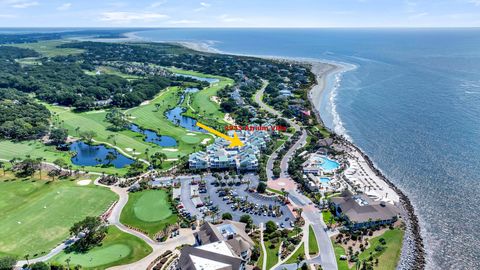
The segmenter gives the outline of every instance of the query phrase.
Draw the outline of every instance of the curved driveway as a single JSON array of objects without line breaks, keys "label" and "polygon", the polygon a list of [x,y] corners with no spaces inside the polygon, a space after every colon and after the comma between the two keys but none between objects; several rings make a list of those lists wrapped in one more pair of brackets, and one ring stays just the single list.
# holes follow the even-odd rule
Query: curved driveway
[{"label": "curved driveway", "polygon": [[[311,263],[317,263],[321,265],[324,270],[334,270],[338,269],[335,254],[331,240],[327,232],[326,225],[323,220],[321,212],[313,206],[313,204],[311,200],[296,190],[296,183],[291,183],[291,185],[287,185],[284,187],[294,187],[286,190],[289,192],[289,198],[293,206],[303,208],[302,216],[306,219],[306,222],[311,224],[314,230],[319,248],[320,251],[318,256],[310,260]],[[290,119],[284,118],[296,131],[301,131],[302,133],[299,138],[291,147],[282,159],[280,164],[282,181],[295,182],[288,176],[288,162],[299,148],[303,147],[306,143],[307,134],[306,130],[301,128],[297,123]],[[268,83],[264,80],[264,86],[255,95],[255,101],[259,104],[262,109],[279,117],[283,117],[281,113],[264,103],[262,100],[265,88]],[[267,163],[267,168],[266,168],[268,180],[270,182],[274,181],[272,177],[273,163],[278,153],[278,148],[270,157]],[[308,233],[308,229],[304,233],[304,234]]]}]

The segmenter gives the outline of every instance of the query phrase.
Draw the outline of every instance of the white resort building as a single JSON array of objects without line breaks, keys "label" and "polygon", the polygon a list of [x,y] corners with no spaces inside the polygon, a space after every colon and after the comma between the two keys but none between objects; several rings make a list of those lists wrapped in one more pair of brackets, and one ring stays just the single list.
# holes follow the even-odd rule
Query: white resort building
[{"label": "white resort building", "polygon": [[194,246],[186,246],[182,248],[177,267],[178,270],[242,270],[246,269],[246,262],[249,260],[254,243],[252,239],[245,233],[245,224],[238,222],[226,220],[221,225],[214,225],[208,222],[203,224],[200,228],[198,232],[194,234],[196,242]]},{"label": "white resort building", "polygon": [[[267,142],[270,138],[267,132],[263,131],[243,131],[237,131],[237,135],[244,144],[243,147],[228,148],[229,142],[221,138],[217,138],[213,144],[207,146],[206,151],[201,151],[193,153],[189,156],[189,169],[228,169],[233,168],[242,171],[250,171],[258,169],[258,157],[262,149],[265,149]],[[233,132],[229,132],[229,136],[233,136]]]}]

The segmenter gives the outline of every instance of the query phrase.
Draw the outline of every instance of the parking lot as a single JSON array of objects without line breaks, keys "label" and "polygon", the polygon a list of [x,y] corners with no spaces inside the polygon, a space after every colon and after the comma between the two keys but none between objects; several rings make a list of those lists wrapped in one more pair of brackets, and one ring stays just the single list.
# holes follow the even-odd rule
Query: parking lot
[{"label": "parking lot", "polygon": [[[243,178],[235,177],[230,177],[225,179],[223,174],[219,174],[221,179],[220,181],[211,174],[207,174],[201,178],[199,175],[177,176],[174,181],[181,183],[180,199],[183,207],[181,211],[190,216],[196,216],[200,220],[204,219],[208,221],[215,219],[221,219],[221,214],[226,213],[231,213],[234,220],[239,220],[241,216],[247,214],[251,216],[254,224],[265,223],[270,220],[276,222],[280,227],[291,228],[294,219],[293,215],[287,206],[277,200],[276,197],[270,197],[259,194],[253,191],[257,186],[259,181],[257,175],[253,174],[244,174]],[[158,185],[172,180],[171,178],[164,177],[158,178],[153,182]],[[213,212],[218,212],[218,216],[208,215]]]},{"label": "parking lot", "polygon": [[265,223],[270,220],[277,222],[280,227],[290,228],[294,218],[287,206],[277,200],[276,197],[269,197],[261,195],[252,190],[256,188],[258,184],[258,176],[253,174],[246,174],[242,179],[232,178],[227,180],[223,179],[218,183],[217,179],[211,175],[204,176],[205,185],[204,189],[199,190],[200,197],[207,205],[207,207],[218,207],[219,213],[224,213],[228,212],[232,214],[234,220],[239,220],[241,216],[247,214],[251,216],[255,224]]}]

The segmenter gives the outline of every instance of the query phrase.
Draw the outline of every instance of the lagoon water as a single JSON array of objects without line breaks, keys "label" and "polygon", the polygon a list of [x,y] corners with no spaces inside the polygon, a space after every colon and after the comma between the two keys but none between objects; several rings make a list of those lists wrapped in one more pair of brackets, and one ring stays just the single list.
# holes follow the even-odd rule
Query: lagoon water
[{"label": "lagoon water", "polygon": [[328,104],[322,109],[321,113],[328,126],[345,134],[366,152],[383,172],[411,198],[421,222],[428,256],[427,269],[480,269],[480,226],[478,222],[480,214],[480,29],[234,29],[162,29],[138,32],[139,37],[153,41],[178,41],[201,42],[220,51],[243,54],[300,57],[323,59],[353,64],[356,68],[343,74],[337,82],[333,76],[328,85],[335,86],[324,94]]},{"label": "lagoon water", "polygon": [[[134,162],[135,161],[125,156],[120,153],[115,149],[107,147],[103,145],[90,145],[81,141],[77,141],[70,144],[69,150],[77,154],[71,158],[72,163],[76,165],[85,166],[93,166],[110,164],[117,168],[122,168]],[[114,160],[110,161],[107,160],[106,157],[108,153],[113,153],[117,156]]]}]

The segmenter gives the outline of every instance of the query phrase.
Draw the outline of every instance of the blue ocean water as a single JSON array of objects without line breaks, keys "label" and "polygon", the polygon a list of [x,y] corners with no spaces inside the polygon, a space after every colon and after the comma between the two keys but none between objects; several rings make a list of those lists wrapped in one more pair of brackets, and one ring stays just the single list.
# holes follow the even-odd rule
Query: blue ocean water
[{"label": "blue ocean water", "polygon": [[333,90],[334,112],[330,109],[321,112],[330,127],[335,128],[343,127],[347,135],[368,154],[380,169],[411,198],[421,221],[428,256],[427,269],[480,269],[480,226],[478,222],[480,214],[480,29],[161,29],[149,31],[137,32],[138,36],[153,41],[180,41],[203,42],[219,50],[233,53],[326,59],[353,64],[356,68],[343,74],[337,89]]}]

